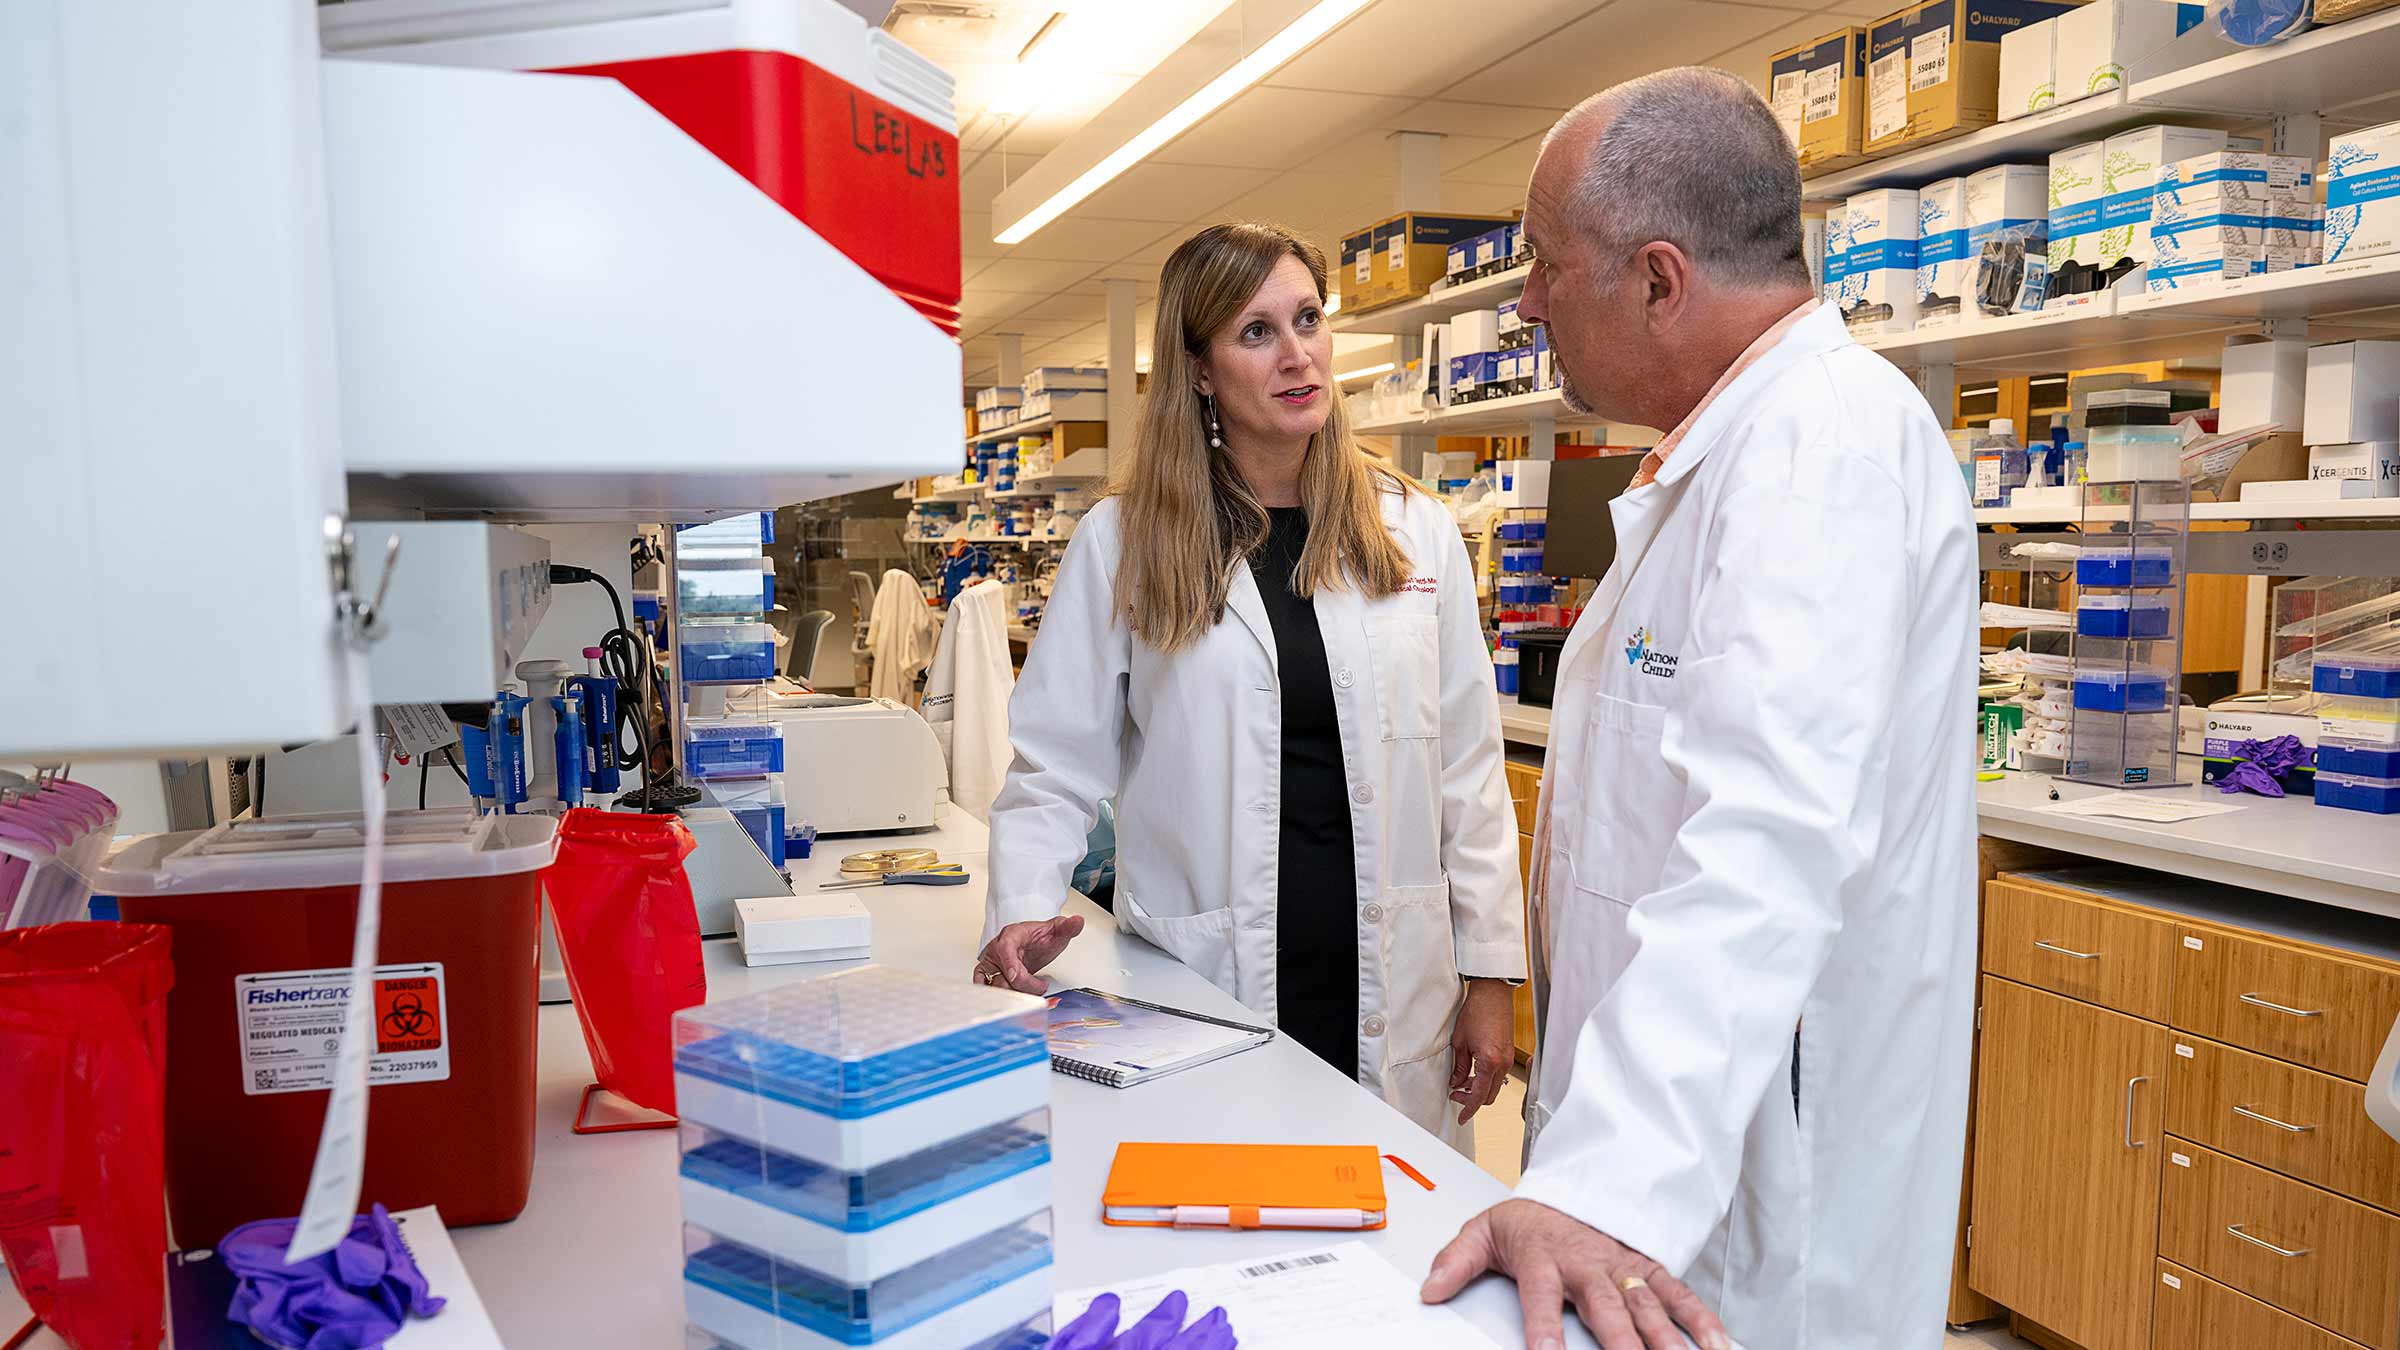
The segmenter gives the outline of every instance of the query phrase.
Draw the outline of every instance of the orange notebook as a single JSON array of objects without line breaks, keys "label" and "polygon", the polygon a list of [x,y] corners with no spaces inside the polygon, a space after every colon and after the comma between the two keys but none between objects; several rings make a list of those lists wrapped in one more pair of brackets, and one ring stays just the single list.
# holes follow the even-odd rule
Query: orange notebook
[{"label": "orange notebook", "polygon": [[1104,1192],[1104,1222],[1117,1226],[1265,1229],[1382,1229],[1386,1221],[1386,1198],[1379,1153],[1370,1146],[1300,1146],[1142,1143],[1120,1144]]}]

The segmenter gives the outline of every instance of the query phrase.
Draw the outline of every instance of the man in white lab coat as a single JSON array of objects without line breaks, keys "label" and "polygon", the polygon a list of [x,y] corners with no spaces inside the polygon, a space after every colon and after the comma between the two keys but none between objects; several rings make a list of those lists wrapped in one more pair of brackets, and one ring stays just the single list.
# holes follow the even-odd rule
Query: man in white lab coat
[{"label": "man in white lab coat", "polygon": [[1940,1345],[1962,1157],[1973,999],[1975,539],[1944,431],[1917,390],[1818,303],[1803,260],[1795,155],[1763,100],[1723,72],[1686,69],[1646,77],[1597,95],[1554,128],[1531,179],[1525,227],[1537,257],[1518,312],[1545,325],[1571,401],[1621,423],[1671,428],[1613,509],[1617,556],[1563,652],[1536,844],[1534,969],[1544,1017],[1528,1110],[1528,1165],[1515,1198],[1474,1219],[1435,1261],[1425,1297],[1444,1300],[1486,1268],[1517,1279],[1531,1346],[1557,1344],[1566,1301],[1610,1350],[1738,1343],[1750,1350],[1907,1350]]}]

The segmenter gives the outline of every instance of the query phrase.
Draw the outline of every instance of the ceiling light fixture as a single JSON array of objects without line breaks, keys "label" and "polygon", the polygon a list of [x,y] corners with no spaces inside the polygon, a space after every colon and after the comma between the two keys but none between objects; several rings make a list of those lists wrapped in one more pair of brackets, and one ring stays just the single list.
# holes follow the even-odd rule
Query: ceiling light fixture
[{"label": "ceiling light fixture", "polygon": [[1291,59],[1364,6],[1370,0],[1321,0],[1315,5],[1057,192],[996,234],[993,242],[1004,245],[1018,244],[1128,169]]},{"label": "ceiling light fixture", "polygon": [[1390,372],[1395,368],[1395,362],[1387,361],[1382,363],[1350,371],[1337,373],[1337,383],[1347,383],[1377,376]]}]

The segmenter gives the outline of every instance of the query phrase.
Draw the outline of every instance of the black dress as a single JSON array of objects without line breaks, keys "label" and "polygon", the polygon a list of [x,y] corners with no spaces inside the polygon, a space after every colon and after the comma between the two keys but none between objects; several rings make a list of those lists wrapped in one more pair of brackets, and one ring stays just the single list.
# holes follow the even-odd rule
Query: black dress
[{"label": "black dress", "polygon": [[1282,1032],[1354,1079],[1357,1074],[1360,951],[1352,828],[1343,750],[1326,655],[1313,599],[1294,593],[1291,578],[1307,541],[1308,523],[1301,507],[1270,508],[1270,537],[1251,562],[1274,635],[1281,690],[1281,758],[1277,885],[1277,1021]]}]

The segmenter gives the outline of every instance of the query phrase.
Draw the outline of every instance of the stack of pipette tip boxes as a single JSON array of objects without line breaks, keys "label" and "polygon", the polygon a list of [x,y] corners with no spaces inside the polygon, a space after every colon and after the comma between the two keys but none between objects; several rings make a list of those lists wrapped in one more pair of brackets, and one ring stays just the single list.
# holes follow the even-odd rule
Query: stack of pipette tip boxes
[{"label": "stack of pipette tip boxes", "polygon": [[2400,651],[2318,651],[2314,659],[2312,689],[2321,696],[2314,801],[2320,806],[2387,814],[2400,812]]},{"label": "stack of pipette tip boxes", "polygon": [[712,800],[727,809],[751,836],[771,864],[780,869],[787,861],[786,801],[781,776],[784,767],[782,731],[770,715],[736,710],[730,704],[774,678],[776,633],[768,618],[774,607],[774,566],[764,549],[773,539],[772,513],[745,513],[679,529],[676,574],[680,624],[678,653],[685,692],[684,773],[690,779],[707,781]]},{"label": "stack of pipette tip boxes", "polygon": [[684,1281],[689,1346],[765,1350],[874,1346],[897,1350],[1031,1350],[1047,1342],[1053,1293],[1047,1008],[1039,998],[871,965],[678,1012],[674,1030],[685,1232]]}]

